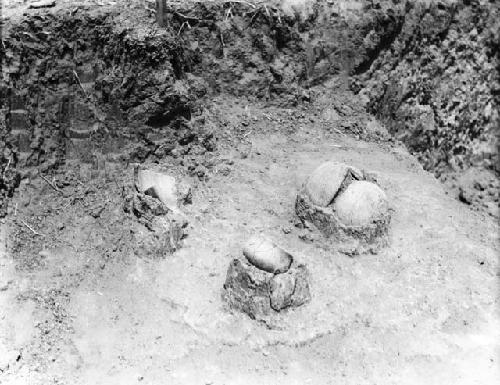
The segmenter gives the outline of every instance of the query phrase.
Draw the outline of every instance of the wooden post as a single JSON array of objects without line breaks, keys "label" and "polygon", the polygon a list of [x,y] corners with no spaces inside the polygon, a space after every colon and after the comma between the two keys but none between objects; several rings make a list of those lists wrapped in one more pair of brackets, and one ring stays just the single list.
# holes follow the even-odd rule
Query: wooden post
[{"label": "wooden post", "polygon": [[164,14],[166,7],[166,0],[156,0],[156,18],[157,22],[160,27],[164,27],[165,25],[164,18]]}]

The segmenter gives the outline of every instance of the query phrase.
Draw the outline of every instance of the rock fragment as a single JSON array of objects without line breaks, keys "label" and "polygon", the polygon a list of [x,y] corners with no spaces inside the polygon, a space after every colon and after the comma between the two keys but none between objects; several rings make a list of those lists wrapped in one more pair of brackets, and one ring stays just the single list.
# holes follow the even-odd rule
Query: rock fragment
[{"label": "rock fragment", "polygon": [[282,274],[278,274],[273,277],[270,282],[270,305],[272,309],[279,312],[279,311],[288,307],[297,307],[310,301],[309,280],[308,271],[304,265],[299,265]]},{"label": "rock fragment", "polygon": [[271,241],[261,236],[253,236],[248,240],[243,249],[243,254],[251,264],[260,269],[270,273],[283,273],[287,271],[294,260],[291,255],[276,245]]},{"label": "rock fragment", "polygon": [[185,216],[174,213],[167,208],[164,204],[157,199],[141,193],[136,193],[133,197],[129,197],[124,208],[126,212],[129,212],[135,216],[137,223],[132,227],[134,235],[133,242],[139,255],[149,258],[162,257],[172,253],[177,250],[182,246],[182,240],[187,236],[186,229],[188,223]]},{"label": "rock fragment", "polygon": [[226,280],[224,284],[224,291],[223,296],[230,306],[247,314],[254,319],[268,316],[271,312],[269,293],[269,280],[273,276],[239,259],[235,258],[230,263],[226,276]]},{"label": "rock fragment", "polygon": [[170,211],[162,202],[148,195],[140,193],[138,193],[129,198],[130,201],[126,207],[126,211],[129,211],[130,209],[135,216],[140,219],[144,218],[146,222],[151,222],[155,216],[162,216],[167,215]]}]

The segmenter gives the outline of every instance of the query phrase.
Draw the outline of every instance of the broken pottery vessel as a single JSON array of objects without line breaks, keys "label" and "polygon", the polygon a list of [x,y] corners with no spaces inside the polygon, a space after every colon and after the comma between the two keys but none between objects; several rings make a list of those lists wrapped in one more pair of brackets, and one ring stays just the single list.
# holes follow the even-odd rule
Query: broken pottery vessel
[{"label": "broken pottery vessel", "polygon": [[175,177],[161,172],[145,169],[136,168],[134,172],[136,188],[140,192],[158,199],[167,207],[174,212],[179,211],[177,207],[181,204],[191,203],[191,189],[186,185],[177,181]]},{"label": "broken pottery vessel", "polygon": [[223,297],[230,307],[245,313],[253,319],[266,321],[273,315],[277,314],[284,309],[298,307],[310,301],[309,281],[309,274],[305,265],[296,263],[291,255],[264,237],[252,237],[244,247],[245,260],[236,258],[231,261],[227,273],[226,280],[224,284]]},{"label": "broken pottery vessel", "polygon": [[385,192],[378,186],[375,180],[366,173],[346,164],[330,161],[319,166],[311,175],[297,196],[295,207],[298,216],[302,222],[309,222],[315,225],[323,235],[336,241],[340,251],[352,255],[370,252],[375,253],[388,244],[388,233],[391,217],[391,212]]},{"label": "broken pottery vessel", "polygon": [[186,235],[185,230],[188,224],[187,218],[178,208],[179,203],[186,203],[190,197],[190,188],[180,188],[174,177],[159,172],[148,170],[142,170],[135,168],[134,173],[136,191],[126,198],[124,210],[134,215],[138,223],[144,226],[136,227],[133,232],[138,252],[147,257],[162,257],[175,251],[181,247],[183,239]]}]

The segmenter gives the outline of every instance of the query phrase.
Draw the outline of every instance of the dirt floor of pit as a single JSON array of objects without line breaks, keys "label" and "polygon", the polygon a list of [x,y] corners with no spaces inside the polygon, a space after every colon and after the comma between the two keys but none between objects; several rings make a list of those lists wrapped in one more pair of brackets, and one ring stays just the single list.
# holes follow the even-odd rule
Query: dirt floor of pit
[{"label": "dirt floor of pit", "polygon": [[[59,191],[36,175],[22,183],[11,206],[11,213],[2,225],[0,296],[1,384],[337,384],[496,384],[500,379],[499,361],[498,276],[498,227],[491,217],[475,213],[457,201],[399,145],[383,140],[365,141],[349,133],[346,122],[354,116],[371,121],[372,136],[384,138],[384,128],[354,108],[356,103],[329,86],[312,106],[291,110],[269,107],[225,97],[216,98],[208,109],[218,118],[220,143],[213,165],[197,176],[189,177],[181,159],[166,159],[159,164],[193,185],[193,203],[184,207],[190,223],[183,248],[165,258],[150,258],[135,247],[129,219],[123,212],[124,195],[132,183],[133,166],[108,160],[105,174],[69,163],[54,177]],[[319,163],[332,159],[374,171],[394,210],[390,247],[377,254],[351,258],[339,252],[313,230],[295,227],[294,198],[305,178]],[[284,315],[281,323],[272,328],[249,319],[246,315],[228,312],[220,297],[229,261],[240,254],[242,242],[254,232],[264,232],[308,265],[312,278],[312,303]],[[340,103],[345,115],[336,112]]]}]

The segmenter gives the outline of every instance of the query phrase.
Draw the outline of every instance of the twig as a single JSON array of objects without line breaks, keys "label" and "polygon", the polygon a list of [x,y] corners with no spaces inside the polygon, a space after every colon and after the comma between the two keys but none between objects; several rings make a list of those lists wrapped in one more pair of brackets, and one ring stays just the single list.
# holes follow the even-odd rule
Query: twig
[{"label": "twig", "polygon": [[220,40],[223,48],[224,46],[225,48],[225,45],[222,32],[221,30],[220,35]]},{"label": "twig", "polygon": [[271,17],[271,15],[268,9],[266,4],[263,5],[263,6],[265,10],[267,16],[270,17]]},{"label": "twig", "polygon": [[89,98],[86,91],[85,90],[80,80],[78,75],[74,69],[73,71],[72,71],[80,87],[84,93],[87,98]]},{"label": "twig", "polygon": [[7,164],[5,168],[2,173],[3,176],[5,176],[5,174],[7,171],[9,167],[12,160],[12,157],[10,156]]},{"label": "twig", "polygon": [[202,21],[202,19],[194,17],[188,16],[185,15],[179,12],[175,11],[173,13],[181,18],[185,19],[185,20]]},{"label": "twig", "polygon": [[191,29],[191,27],[188,21],[184,21],[181,26],[178,32],[177,36],[179,36],[181,33],[185,25],[186,27],[186,24],[188,28]]},{"label": "twig", "polygon": [[61,194],[64,194],[64,192],[58,188],[55,184],[50,181],[41,174],[39,174],[41,178],[49,184],[53,189]]},{"label": "twig", "polygon": [[55,210],[62,210],[60,209],[64,210],[72,204],[72,203],[77,199],[73,198],[71,199],[70,199],[68,203],[63,206],[57,207],[53,209]]},{"label": "twig", "polygon": [[35,230],[24,221],[21,219],[20,218],[21,223],[25,226],[30,230],[34,233],[33,234],[40,236],[45,237],[45,235],[40,233]]},{"label": "twig", "polygon": [[233,17],[232,10],[232,6],[230,6],[230,7],[226,12],[225,21],[227,21],[231,16],[231,18]]},{"label": "twig", "polygon": [[86,98],[89,103],[92,103],[92,112],[94,116],[99,122],[103,122],[103,118],[101,116],[100,112],[94,99],[89,96],[83,86],[76,71],[72,70],[74,76],[77,81],[79,86],[83,92]]},{"label": "twig", "polygon": [[252,25],[252,24],[254,20],[260,13],[260,9],[257,9],[253,14],[248,25],[248,26]]},{"label": "twig", "polygon": [[251,134],[253,130],[252,129],[243,134],[243,138],[245,138]]}]

